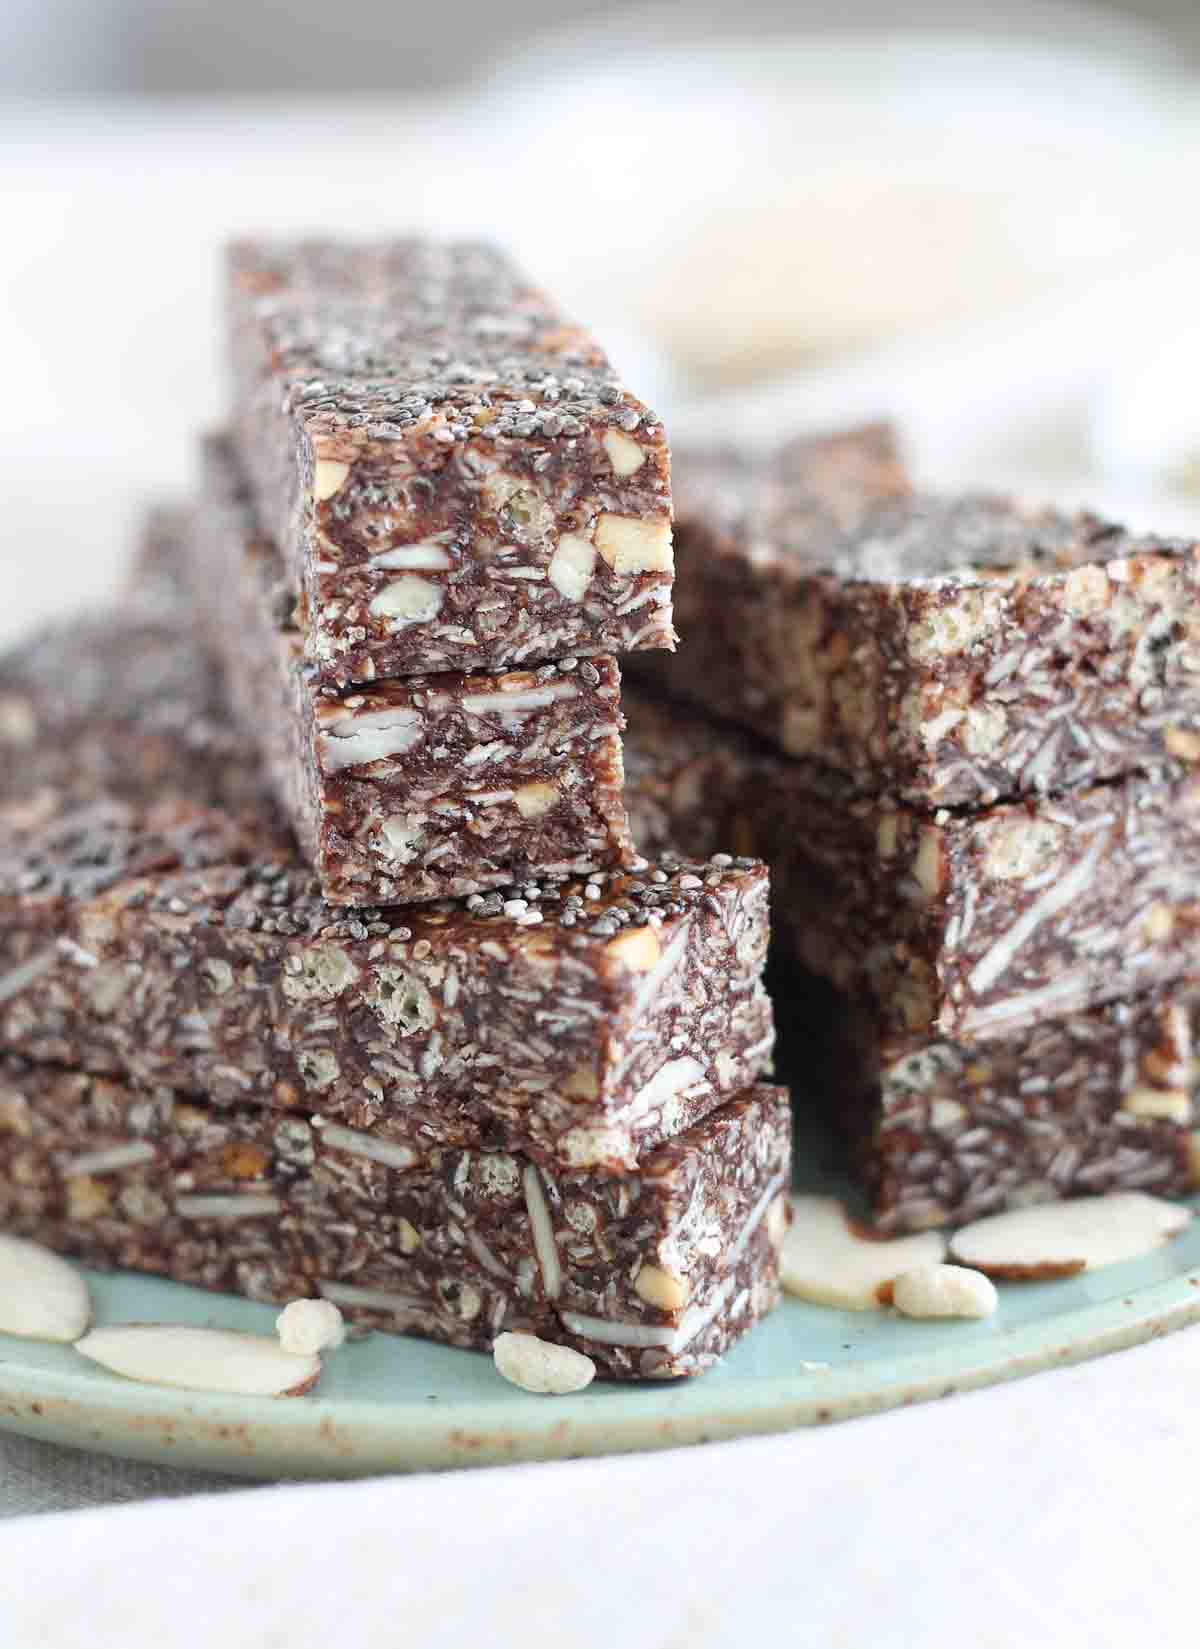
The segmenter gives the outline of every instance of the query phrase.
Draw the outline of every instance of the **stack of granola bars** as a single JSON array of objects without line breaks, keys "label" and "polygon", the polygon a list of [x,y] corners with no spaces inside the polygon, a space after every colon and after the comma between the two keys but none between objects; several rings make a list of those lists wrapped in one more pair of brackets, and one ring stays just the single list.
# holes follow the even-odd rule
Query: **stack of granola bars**
[{"label": "stack of granola bars", "polygon": [[767,939],[767,872],[752,858],[637,858],[625,814],[617,653],[672,645],[670,486],[663,428],[621,385],[598,347],[487,247],[244,243],[231,253],[228,290],[234,393],[229,432],[205,443],[203,489],[191,513],[157,520],[121,609],[28,641],[0,663],[0,1227],[85,1257],[273,1300],[320,1293],[365,1324],[482,1348],[514,1327],[582,1349],[613,1376],[671,1376],[703,1370],[775,1303],[791,1132],[785,1094],[757,1081],[770,1064],[773,1021],[761,978]]},{"label": "stack of granola bars", "polygon": [[677,457],[680,654],[649,671],[659,685],[726,724],[650,698],[629,703],[639,837],[706,849],[715,833],[771,860],[778,933],[808,974],[788,1005],[801,1088],[849,1131],[880,1227],[900,1230],[963,1220],[1027,1201],[1134,1186],[1176,1192],[1197,1182],[1190,1044],[1200,998],[1195,957],[1200,909],[1200,575],[1196,545],[1135,537],[1092,517],[1026,512],[1005,499],[915,497],[885,428],[798,443],[762,462],[721,453]]}]

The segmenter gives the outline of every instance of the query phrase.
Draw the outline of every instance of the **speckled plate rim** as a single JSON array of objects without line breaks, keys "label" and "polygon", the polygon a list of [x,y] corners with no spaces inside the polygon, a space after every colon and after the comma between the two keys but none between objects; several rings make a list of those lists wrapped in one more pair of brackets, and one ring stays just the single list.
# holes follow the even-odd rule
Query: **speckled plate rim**
[{"label": "speckled plate rim", "polygon": [[[895,1324],[907,1349],[888,1356],[877,1348],[891,1313],[847,1314],[788,1300],[747,1346],[776,1326],[788,1343],[865,1336],[876,1343],[875,1355],[813,1370],[796,1359],[787,1369],[632,1388],[603,1384],[573,1398],[536,1398],[505,1385],[481,1356],[384,1336],[388,1357],[421,1359],[424,1352],[472,1360],[480,1396],[380,1401],[339,1394],[292,1400],[248,1399],[137,1385],[83,1363],[70,1348],[37,1348],[0,1335],[0,1429],[122,1457],[261,1478],[334,1476],[485,1465],[659,1449],[830,1423],[965,1391],[1112,1352],[1200,1321],[1200,1269],[1181,1270],[1164,1280],[1138,1283],[1137,1270],[1162,1263],[1153,1257],[1062,1284],[1019,1285],[1017,1312],[1036,1306],[1035,1319],[1005,1325],[1003,1318],[990,1324]],[[172,1317],[267,1328],[269,1309],[147,1278],[115,1279],[188,1307]],[[1126,1282],[1101,1300],[1078,1299],[1091,1277]],[[351,1344],[340,1352],[339,1384],[354,1384],[353,1361],[362,1348]],[[1055,1307],[1054,1291],[1066,1291],[1061,1310]],[[61,1359],[61,1367],[45,1367],[46,1355]],[[101,1292],[112,1278],[93,1279]]]}]

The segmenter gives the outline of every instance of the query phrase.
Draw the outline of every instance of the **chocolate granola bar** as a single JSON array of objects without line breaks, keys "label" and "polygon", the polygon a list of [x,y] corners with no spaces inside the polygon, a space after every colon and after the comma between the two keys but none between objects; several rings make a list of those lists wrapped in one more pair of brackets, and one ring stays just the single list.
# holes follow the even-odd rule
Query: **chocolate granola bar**
[{"label": "chocolate granola bar", "polygon": [[1029,512],[1004,498],[901,498],[905,481],[876,430],[799,445],[768,461],[705,453],[676,459],[679,579],[675,604],[684,644],[676,658],[652,662],[654,677],[671,691],[760,734],[792,756],[812,758],[846,774],[857,788],[891,794],[926,806],[968,804],[1077,788],[1134,771],[1166,756],[1200,757],[1200,575],[1194,543],[1133,536],[1092,516]]},{"label": "chocolate granola bar", "polygon": [[543,869],[577,872],[626,864],[632,855],[623,800],[619,671],[607,655],[515,672],[413,676],[341,693],[322,690],[304,659],[299,633],[286,621],[291,607],[278,551],[257,532],[244,483],[227,442],[218,438],[205,443],[203,499],[182,563],[209,643],[223,665],[230,698],[248,742],[262,750],[278,793],[328,901],[355,906],[406,903],[506,886]]},{"label": "chocolate granola bar", "polygon": [[671,506],[668,451],[662,425],[622,385],[595,341],[556,310],[497,250],[484,245],[411,239],[385,243],[245,240],[230,249],[228,288],[237,442],[257,493],[261,525],[281,545],[302,610],[306,659],[322,682],[337,686],[430,671],[511,668],[569,656],[673,646]]},{"label": "chocolate granola bar", "polygon": [[184,518],[172,511],[156,511],[146,524],[137,588],[124,595],[119,608],[36,632],[0,652],[0,801],[31,799],[41,787],[86,804],[100,796],[142,804],[173,798],[227,810],[261,835],[261,853],[288,834],[279,810],[231,723],[218,672],[183,628],[180,599],[170,600],[171,568],[177,566]]},{"label": "chocolate granola bar", "polygon": [[789,1031],[800,1105],[822,1116],[847,1145],[879,1229],[891,1232],[966,1221],[1028,1202],[1131,1188],[1178,1195],[1200,1186],[1200,1135],[1197,1131],[1194,1050],[1200,1022],[1200,981],[1193,976],[1134,999],[1023,1027],[1007,1037],[971,1044],[945,1039],[879,1039],[864,1007],[812,978],[790,978],[779,989],[777,1008]]},{"label": "chocolate granola bar", "polygon": [[7,1057],[0,1060],[0,1225],[92,1263],[157,1273],[181,1281],[276,1302],[321,1292],[359,1324],[487,1350],[502,1330],[525,1330],[584,1351],[612,1378],[670,1378],[703,1372],[777,1302],[777,1253],[787,1226],[786,1190],[790,1180],[790,1113],[781,1090],[756,1086],[644,1158],[635,1172],[616,1177],[548,1168],[507,1152],[416,1147],[396,1120],[356,1132],[309,1113],[205,1107],[162,1088],[139,1092],[105,1079],[35,1067]]},{"label": "chocolate granola bar", "polygon": [[500,893],[403,909],[346,912],[323,903],[309,873],[287,858],[250,865],[195,856],[167,864],[170,842],[151,856],[145,840],[154,818],[100,829],[95,807],[32,818],[20,803],[0,812],[0,1046],[29,1057],[203,1094],[218,1102],[305,1106],[362,1128],[385,1116],[401,1116],[413,1142],[507,1144],[571,1166],[623,1168],[698,1119],[767,1068],[773,1039],[770,1006],[760,980],[767,942],[767,874],[753,861],[722,867],[671,860],[626,873],[549,877]]},{"label": "chocolate granola bar", "polygon": [[1007,1034],[1016,1025],[1136,994],[1191,970],[1200,922],[1200,771],[1177,762],[1159,772],[1032,802],[998,805],[972,813],[924,812],[887,799],[857,795],[849,782],[812,763],[785,761],[685,711],[628,694],[631,818],[638,843],[651,852],[670,840],[689,852],[707,852],[715,835],[771,862],[776,931],[789,951],[814,973],[873,1001],[885,1030],[981,1038]]}]

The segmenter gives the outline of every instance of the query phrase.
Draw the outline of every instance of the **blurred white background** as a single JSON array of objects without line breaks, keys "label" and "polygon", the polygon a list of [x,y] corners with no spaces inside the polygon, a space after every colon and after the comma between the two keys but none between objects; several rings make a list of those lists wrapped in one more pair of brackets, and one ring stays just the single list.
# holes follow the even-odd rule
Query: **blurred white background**
[{"label": "blurred white background", "polygon": [[6,211],[0,246],[0,480],[8,508],[0,548],[0,635],[37,615],[102,597],[146,498],[190,486],[195,430],[220,418],[223,396],[215,253],[226,234],[254,227],[388,232],[412,226],[498,236],[600,333],[636,388],[659,407],[678,441],[727,432],[766,442],[800,427],[889,410],[901,418],[919,469],[935,484],[984,483],[1091,502],[1165,531],[1200,527],[1200,502],[1187,489],[1199,456],[1200,232],[1192,206],[1200,147],[1200,10],[1193,0],[1141,0],[1136,8],[1022,0],[902,6],[845,0],[832,27],[827,6],[754,0],[734,11],[701,1],[620,8],[530,0],[452,9],[327,0],[6,0],[0,12],[0,180]]}]

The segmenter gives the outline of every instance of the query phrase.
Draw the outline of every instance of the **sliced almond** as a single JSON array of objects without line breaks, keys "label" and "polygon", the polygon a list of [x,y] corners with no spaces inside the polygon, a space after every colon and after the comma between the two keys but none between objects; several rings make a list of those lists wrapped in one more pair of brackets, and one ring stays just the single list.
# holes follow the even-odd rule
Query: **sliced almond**
[{"label": "sliced almond", "polygon": [[596,1368],[593,1360],[570,1348],[548,1342],[529,1334],[506,1332],[496,1338],[493,1349],[494,1361],[498,1372],[508,1381],[531,1393],[560,1395],[584,1390],[594,1379]]},{"label": "sliced almond", "polygon": [[785,1291],[812,1302],[852,1310],[877,1309],[890,1299],[890,1286],[898,1276],[920,1265],[940,1262],[946,1254],[946,1240],[934,1230],[896,1239],[875,1239],[855,1227],[837,1198],[807,1194],[792,1197],[792,1223],[782,1246],[780,1280]]},{"label": "sliced almond", "polygon": [[86,1331],[93,1317],[88,1287],[77,1271],[59,1256],[38,1245],[12,1236],[0,1236],[0,1332],[20,1337],[59,1343],[75,1342]]},{"label": "sliced almond", "polygon": [[1142,1192],[1132,1191],[1034,1205],[985,1218],[963,1228],[951,1239],[951,1257],[992,1277],[1011,1280],[1039,1280],[1063,1277],[1138,1257],[1164,1244],[1186,1227],[1192,1217],[1186,1208]]},{"label": "sliced almond", "polygon": [[258,1335],[178,1325],[136,1324],[96,1329],[77,1342],[76,1349],[84,1356],[110,1370],[136,1381],[187,1389],[252,1396],[299,1396],[314,1388],[321,1374],[320,1357],[287,1352],[276,1339]]},{"label": "sliced almond", "polygon": [[980,1271],[951,1264],[932,1263],[917,1267],[897,1277],[891,1289],[892,1303],[901,1314],[915,1318],[982,1318],[992,1315],[997,1308],[998,1298],[994,1283]]}]

